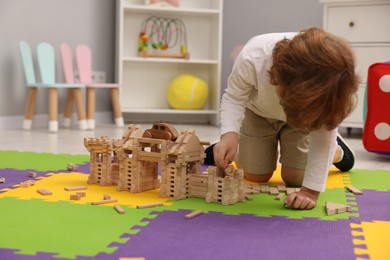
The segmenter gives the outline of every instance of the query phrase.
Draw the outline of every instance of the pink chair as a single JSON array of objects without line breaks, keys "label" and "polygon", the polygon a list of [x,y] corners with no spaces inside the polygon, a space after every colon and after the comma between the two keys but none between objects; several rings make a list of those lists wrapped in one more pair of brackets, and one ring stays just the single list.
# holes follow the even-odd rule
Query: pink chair
[{"label": "pink chair", "polygon": [[80,82],[86,84],[87,88],[87,124],[89,129],[95,129],[95,89],[103,88],[107,88],[111,89],[111,94],[112,102],[116,125],[120,127],[124,126],[124,122],[119,102],[119,84],[111,83],[106,83],[98,84],[92,83],[92,59],[91,50],[88,46],[84,45],[78,45],[76,48],[76,58]]},{"label": "pink chair", "polygon": [[[72,53],[71,49],[68,44],[63,43],[60,47],[61,53],[63,70],[66,83],[71,84],[75,84],[74,75],[74,71]],[[64,113],[64,127],[70,127],[71,123],[71,116],[72,112],[73,100],[76,99],[76,104],[82,104],[81,95],[79,95],[74,91],[70,90],[67,96],[66,105]],[[77,113],[82,116],[83,120],[79,120],[79,125],[80,129],[87,129],[87,122],[85,119],[85,111],[83,106],[77,105]]]},{"label": "pink chair", "polygon": [[79,114],[78,114],[80,122],[86,124],[85,117],[84,106],[82,100],[82,94],[81,89],[85,88],[85,84],[65,83],[60,83],[56,82],[55,74],[55,52],[53,46],[46,42],[39,43],[37,47],[37,56],[39,71],[41,82],[37,82],[35,75],[34,65],[32,53],[30,46],[27,42],[23,41],[19,45],[26,81],[26,85],[28,88],[28,95],[25,112],[25,117],[23,123],[23,129],[30,130],[32,126],[32,122],[36,101],[37,89],[42,88],[48,89],[48,94],[49,98],[48,102],[49,106],[49,132],[58,132],[58,89],[67,89],[75,95],[76,104],[79,109]]}]

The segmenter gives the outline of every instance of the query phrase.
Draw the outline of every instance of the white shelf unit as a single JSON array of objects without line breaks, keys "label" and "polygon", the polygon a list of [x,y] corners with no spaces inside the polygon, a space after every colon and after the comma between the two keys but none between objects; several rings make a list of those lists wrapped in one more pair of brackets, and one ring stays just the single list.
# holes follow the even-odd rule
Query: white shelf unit
[{"label": "white shelf unit", "polygon": [[[145,5],[143,0],[117,0],[117,81],[121,84],[120,95],[121,109],[129,121],[166,121],[166,119],[179,121],[183,120],[188,123],[207,123],[218,124],[219,120],[218,112],[220,97],[221,60],[222,38],[222,0],[181,0],[180,7],[164,7]],[[178,18],[185,24],[187,33],[187,44],[191,59],[159,58],[147,58],[138,56],[138,44],[142,23],[151,16]],[[204,108],[200,110],[185,110],[171,109],[166,99],[166,91],[170,82],[176,77],[185,73],[193,74],[206,82],[209,89],[208,99]],[[178,49],[173,49],[171,53],[178,53]]]},{"label": "white shelf unit", "polygon": [[355,52],[357,61],[356,71],[362,80],[357,95],[357,105],[353,113],[342,122],[341,126],[351,128],[363,128],[364,124],[363,120],[364,96],[366,84],[368,68],[371,64],[390,60],[390,33],[388,29],[390,22],[390,0],[320,0],[324,5],[324,29],[334,34],[342,37],[350,42]]}]

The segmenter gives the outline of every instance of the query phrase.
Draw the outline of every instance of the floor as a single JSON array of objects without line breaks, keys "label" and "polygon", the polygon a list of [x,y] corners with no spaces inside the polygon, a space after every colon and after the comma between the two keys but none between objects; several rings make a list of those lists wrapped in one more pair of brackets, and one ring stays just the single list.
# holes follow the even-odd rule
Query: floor
[{"label": "floor", "polygon": [[[0,150],[6,150],[28,151],[41,152],[58,153],[81,154],[86,154],[87,152],[83,145],[83,138],[90,137],[95,137],[108,136],[114,138],[120,138],[124,132],[125,128],[119,128],[113,125],[97,125],[96,130],[79,130],[76,128],[64,129],[60,129],[58,133],[49,133],[47,129],[33,129],[30,131],[25,131],[20,129],[12,130],[0,130]],[[341,128],[340,133],[354,151],[356,157],[355,168],[360,169],[379,169],[390,170],[390,156],[367,152],[364,148],[362,142],[362,132],[358,129],[353,129],[351,134],[347,135],[347,129]],[[178,131],[185,130],[194,130],[202,141],[208,141],[212,142],[219,139],[219,130],[217,126],[203,125],[175,125]],[[150,123],[141,126],[146,129],[151,127]]]}]

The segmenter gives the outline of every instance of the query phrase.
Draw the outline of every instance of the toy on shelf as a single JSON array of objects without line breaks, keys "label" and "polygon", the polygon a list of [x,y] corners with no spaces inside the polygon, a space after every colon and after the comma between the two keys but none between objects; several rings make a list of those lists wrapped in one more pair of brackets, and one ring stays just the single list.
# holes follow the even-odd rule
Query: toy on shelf
[{"label": "toy on shelf", "polygon": [[172,80],[168,87],[166,92],[166,96],[169,106],[174,109],[188,109],[192,110],[197,109],[202,109],[205,105],[207,101],[208,95],[208,87],[206,83],[201,79],[193,75],[189,74],[182,74]]},{"label": "toy on shelf", "polygon": [[180,0],[145,0],[145,5],[150,5],[164,7],[179,7],[180,5]]},{"label": "toy on shelf", "polygon": [[[177,200],[192,197],[205,198],[207,202],[218,202],[224,205],[233,204],[244,200],[243,183],[243,171],[230,168],[224,172],[214,166],[208,168],[208,174],[202,174],[201,165],[205,156],[203,144],[193,130],[178,132],[172,125],[165,123],[155,123],[152,128],[143,131],[140,125],[129,125],[121,139],[111,139],[107,137],[95,138],[84,138],[84,144],[90,154],[90,174],[88,180],[88,184],[111,185],[116,185],[119,191],[128,191],[132,193],[138,193],[160,187],[160,197],[168,197]],[[161,182],[158,176],[158,168],[161,168]]]},{"label": "toy on shelf", "polygon": [[[180,19],[174,18],[152,16],[146,19],[142,24],[139,39],[139,46],[138,50],[140,56],[144,57],[167,58],[178,58],[189,59],[189,54],[187,50],[187,39],[186,28],[184,24]],[[173,53],[168,50],[174,50],[180,53]],[[180,47],[180,51],[176,50]]]}]

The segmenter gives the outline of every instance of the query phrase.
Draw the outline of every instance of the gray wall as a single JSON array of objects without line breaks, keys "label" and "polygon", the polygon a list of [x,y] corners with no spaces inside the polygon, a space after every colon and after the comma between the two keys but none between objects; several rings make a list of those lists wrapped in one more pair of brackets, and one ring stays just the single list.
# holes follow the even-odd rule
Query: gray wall
[{"label": "gray wall", "polygon": [[[27,90],[24,85],[24,76],[19,56],[18,45],[21,40],[27,40],[34,47],[41,41],[47,41],[52,44],[58,49],[62,42],[67,42],[73,47],[80,43],[84,43],[91,46],[93,54],[93,70],[106,71],[107,81],[114,81],[115,45],[115,0],[0,0],[0,118],[23,116]],[[322,25],[322,5],[316,0],[224,0],[224,9],[222,89],[226,88],[226,82],[233,63],[229,55],[235,46],[245,43],[248,39],[258,34],[281,31],[296,31],[306,27]],[[97,111],[110,111],[111,107],[108,92],[100,89],[97,96]],[[36,114],[47,114],[47,91],[39,91]],[[63,112],[66,91],[61,91],[59,113]],[[57,69],[57,81],[63,81],[63,77],[60,64]]]},{"label": "gray wall", "polygon": [[222,70],[221,88],[226,89],[226,82],[231,70],[233,63],[230,54],[234,47],[240,45],[244,44],[255,35],[273,32],[281,32],[298,31],[305,28],[314,26],[318,27],[322,27],[323,15],[323,5],[316,0],[224,0],[223,27]]},{"label": "gray wall", "polygon": [[[50,43],[56,48],[58,61],[57,72],[57,80],[63,83],[63,77],[59,54],[59,47],[61,43],[68,42],[73,49],[77,44],[84,43],[91,47],[93,54],[93,70],[105,71],[108,82],[114,80],[115,43],[115,1],[111,0],[0,0],[0,100],[0,117],[20,116],[24,114],[25,101],[27,92],[24,83],[24,76],[20,59],[18,45],[21,40],[27,40],[33,49],[40,41],[46,41]],[[97,111],[107,111],[111,109],[109,96],[107,90],[99,90],[97,94]],[[47,114],[47,91],[41,90],[38,95],[36,114]],[[61,89],[59,111],[63,112],[66,91]]]}]

